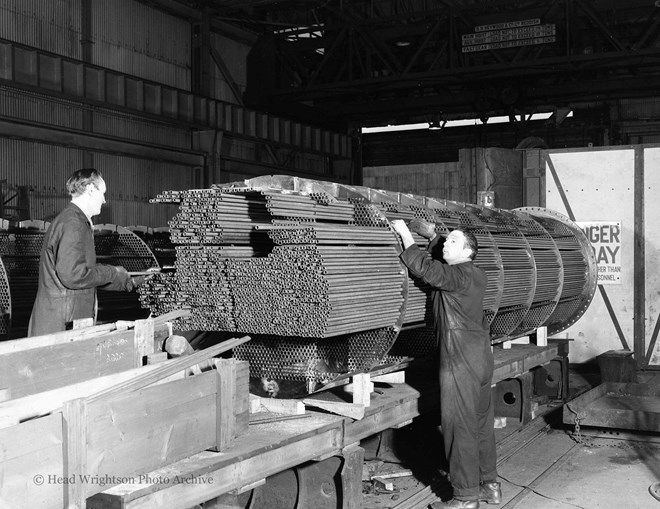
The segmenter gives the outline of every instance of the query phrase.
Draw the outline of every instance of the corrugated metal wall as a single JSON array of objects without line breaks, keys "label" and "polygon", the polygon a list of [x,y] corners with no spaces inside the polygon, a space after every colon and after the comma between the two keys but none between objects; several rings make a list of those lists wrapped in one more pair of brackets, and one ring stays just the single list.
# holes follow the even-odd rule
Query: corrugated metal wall
[{"label": "corrugated metal wall", "polygon": [[191,28],[188,22],[133,0],[91,0],[92,22],[92,64],[98,65],[181,89],[191,90],[190,72],[191,64]]},{"label": "corrugated metal wall", "polygon": [[[168,220],[178,211],[176,206],[149,203],[149,199],[167,189],[189,189],[197,186],[198,177],[193,169],[183,166],[105,154],[95,154],[93,165],[103,173],[108,189],[106,196],[107,202],[99,216],[94,219],[94,223],[110,223],[122,226],[141,225],[155,227],[166,226]],[[73,171],[83,167],[83,154],[81,150],[27,141],[0,138],[0,165],[2,177],[7,179],[7,191],[9,196],[14,194],[18,186],[29,186],[30,218],[50,221],[71,201],[65,190],[65,182]]]},{"label": "corrugated metal wall", "polygon": [[3,116],[24,120],[39,122],[45,124],[69,128],[82,128],[82,109],[73,102],[55,98],[41,94],[22,91],[9,87],[0,85],[0,110]]},{"label": "corrugated metal wall", "polygon": [[[90,6],[92,18],[92,59],[90,63],[185,90],[191,90],[191,28],[188,22],[134,0],[92,0]],[[81,0],[0,0],[0,37],[60,55],[82,60],[82,27]]]},{"label": "corrugated metal wall", "polygon": [[85,112],[92,112],[92,124],[94,133],[145,142],[186,149],[190,149],[192,136],[189,129],[136,116],[121,113],[107,109],[95,108],[75,102],[35,93],[31,93],[0,85],[0,110],[3,116],[73,129],[83,129],[83,118]]},{"label": "corrugated metal wall", "polygon": [[42,49],[60,55],[80,59],[82,54],[80,42],[81,25],[80,6],[80,0],[0,0],[0,37],[26,45]]},{"label": "corrugated metal wall", "polygon": [[441,199],[460,200],[461,195],[459,187],[459,162],[454,162],[445,163],[368,167],[363,167],[363,185],[372,188],[422,195]]},{"label": "corrugated metal wall", "polygon": [[655,98],[633,99],[625,99],[617,101],[618,107],[618,115],[620,120],[657,120],[660,116],[660,97]]},{"label": "corrugated metal wall", "polygon": [[[28,46],[24,48],[8,43],[0,47],[5,84],[0,84],[0,102],[5,138],[0,138],[0,178],[7,178],[7,189],[11,195],[20,186],[30,186],[31,219],[51,220],[69,201],[63,186],[71,172],[91,163],[104,173],[108,184],[108,205],[94,221],[122,225],[164,226],[176,212],[176,207],[148,204],[148,200],[166,189],[187,189],[204,185],[196,168],[94,151],[99,150],[167,159],[169,154],[162,147],[182,149],[187,155],[195,145],[193,128],[186,123],[200,120],[229,133],[217,148],[220,162],[218,175],[205,175],[215,182],[233,181],[271,173],[282,173],[279,164],[302,176],[325,179],[338,174],[331,159],[351,157],[351,139],[345,136],[243,108],[230,89],[227,77],[214,65],[211,93],[228,102],[217,102],[207,111],[206,99],[159,86],[191,90],[192,23],[165,13],[146,2],[134,0],[0,0],[0,37]],[[245,89],[248,45],[211,33],[211,45],[219,53],[240,93]],[[89,132],[98,138],[87,137],[74,132],[75,142],[64,142],[61,129]],[[14,120],[22,126],[21,137],[36,141],[18,141],[10,134]],[[113,143],[97,144],[90,140],[108,136]],[[112,107],[140,109],[134,116]],[[31,48],[76,60],[60,59]],[[90,54],[83,55],[84,42],[89,43]],[[184,156],[176,160],[198,165]],[[83,6],[89,10],[89,19],[84,20]],[[130,150],[117,148],[123,141]],[[87,151],[75,147],[96,147]],[[142,153],[136,144],[145,144]],[[89,30],[88,42],[83,33]]]},{"label": "corrugated metal wall", "polygon": [[7,190],[9,195],[15,192],[18,186],[30,186],[30,218],[50,221],[69,202],[64,188],[66,180],[74,170],[82,167],[82,153],[75,149],[12,139],[0,138],[0,167],[2,176],[7,179]]},{"label": "corrugated metal wall", "polygon": [[145,142],[185,149],[190,149],[192,141],[192,132],[188,129],[175,127],[170,124],[160,123],[135,116],[120,114],[116,112],[95,110],[93,117],[94,133]]},{"label": "corrugated metal wall", "polygon": [[149,203],[149,199],[166,190],[182,190],[198,187],[198,176],[195,169],[184,166],[140,159],[103,154],[94,154],[94,166],[101,171],[107,184],[106,203],[100,215],[93,222],[98,223],[110,223],[123,226],[140,225],[155,227],[167,226],[167,221],[177,213],[179,206]]}]

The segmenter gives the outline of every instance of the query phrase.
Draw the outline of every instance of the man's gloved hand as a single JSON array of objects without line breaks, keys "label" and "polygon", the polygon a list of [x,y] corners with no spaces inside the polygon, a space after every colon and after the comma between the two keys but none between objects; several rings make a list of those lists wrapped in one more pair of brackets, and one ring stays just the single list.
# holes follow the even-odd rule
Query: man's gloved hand
[{"label": "man's gloved hand", "polygon": [[121,277],[129,278],[129,275],[126,269],[122,266],[114,266],[114,268],[118,273]]},{"label": "man's gloved hand", "polygon": [[130,279],[129,286],[129,290],[127,291],[132,291],[136,289],[144,283],[147,278],[146,276],[132,276]]},{"label": "man's gloved hand", "polygon": [[434,238],[436,234],[435,229],[436,227],[434,223],[431,223],[419,218],[414,218],[408,223],[408,227],[410,231],[414,232],[425,238],[430,240]]}]

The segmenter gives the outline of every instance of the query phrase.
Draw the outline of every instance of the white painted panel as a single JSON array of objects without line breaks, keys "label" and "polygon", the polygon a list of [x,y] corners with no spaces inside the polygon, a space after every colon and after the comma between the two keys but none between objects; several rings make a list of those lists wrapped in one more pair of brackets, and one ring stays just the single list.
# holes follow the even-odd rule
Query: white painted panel
[{"label": "white painted panel", "polygon": [[[660,200],[658,196],[660,189],[660,148],[646,148],[644,154],[644,176],[645,186],[644,207],[645,271],[646,275],[645,282],[646,317],[645,330],[646,346],[649,347],[653,336],[653,332],[660,317]],[[650,358],[650,365],[660,365],[660,346],[657,340]]]},{"label": "white painted panel", "polygon": [[[623,150],[619,147],[615,149],[584,149],[580,151],[548,151],[548,163],[546,169],[546,207],[568,216],[571,210],[576,222],[621,221],[621,254],[623,262],[620,285],[608,285],[604,288],[628,345],[632,349],[634,344],[633,335],[633,293],[634,275],[633,271],[634,209],[634,149],[627,147]],[[593,361],[600,354],[608,350],[623,348],[599,288],[588,310],[576,323],[562,334],[574,339],[570,346],[570,361],[576,363]],[[568,206],[564,202],[551,171],[550,164],[555,170]]]}]

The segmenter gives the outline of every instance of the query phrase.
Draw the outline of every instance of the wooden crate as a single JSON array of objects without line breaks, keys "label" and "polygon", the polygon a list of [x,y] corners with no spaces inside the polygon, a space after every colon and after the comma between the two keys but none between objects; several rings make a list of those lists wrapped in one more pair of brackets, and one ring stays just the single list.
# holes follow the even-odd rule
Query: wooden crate
[{"label": "wooden crate", "polygon": [[143,357],[154,351],[168,336],[168,325],[165,321],[137,320],[133,329],[111,324],[69,331],[31,338],[24,338],[0,343],[0,389],[6,390],[11,399],[18,398],[69,385],[94,378],[143,366]]},{"label": "wooden crate", "polygon": [[223,360],[218,363],[218,369],[177,380],[154,385],[131,392],[111,393],[108,397],[79,399],[66,402],[61,411],[0,430],[0,508],[38,507],[46,509],[83,508],[87,497],[161,467],[208,449],[221,450],[230,445],[235,437],[248,429],[248,367],[245,361]]}]

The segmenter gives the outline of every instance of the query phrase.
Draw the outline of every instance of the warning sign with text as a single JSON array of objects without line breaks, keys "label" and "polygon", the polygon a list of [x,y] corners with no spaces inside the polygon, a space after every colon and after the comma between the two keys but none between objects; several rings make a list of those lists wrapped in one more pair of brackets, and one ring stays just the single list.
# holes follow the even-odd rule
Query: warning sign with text
[{"label": "warning sign with text", "polygon": [[593,222],[579,222],[577,223],[583,231],[590,242],[594,251],[598,269],[598,284],[621,284],[621,269],[622,265],[621,254],[621,221],[595,221]]}]

